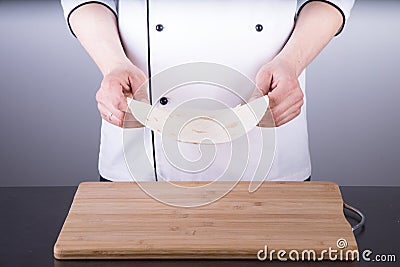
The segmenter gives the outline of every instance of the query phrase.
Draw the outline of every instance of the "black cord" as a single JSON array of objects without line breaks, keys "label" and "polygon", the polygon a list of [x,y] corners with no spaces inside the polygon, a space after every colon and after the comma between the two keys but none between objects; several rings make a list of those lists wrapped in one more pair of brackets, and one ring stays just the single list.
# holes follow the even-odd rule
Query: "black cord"
[{"label": "black cord", "polygon": [[360,219],[359,223],[354,226],[352,226],[352,231],[354,232],[365,225],[365,215],[359,210],[351,206],[344,202],[344,209],[350,210],[351,211],[356,214],[360,217]]},{"label": "black cord", "polygon": [[[148,70],[148,76],[149,82],[148,80],[149,88],[149,99],[151,106],[153,103],[152,99],[152,95],[151,78],[152,78],[151,73],[151,66],[150,45],[150,31],[149,12],[149,2],[150,1],[146,0],[147,16],[147,31],[148,51],[148,60],[147,64]],[[151,131],[151,136],[153,155],[153,163],[155,178],[156,181],[158,181],[157,170],[156,161],[154,133],[155,132]]]}]

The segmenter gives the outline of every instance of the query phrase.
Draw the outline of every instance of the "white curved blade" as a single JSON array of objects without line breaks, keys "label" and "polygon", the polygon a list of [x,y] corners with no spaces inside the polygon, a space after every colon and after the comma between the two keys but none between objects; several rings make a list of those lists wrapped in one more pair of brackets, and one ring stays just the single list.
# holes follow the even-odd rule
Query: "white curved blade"
[{"label": "white curved blade", "polygon": [[214,144],[230,142],[246,134],[258,124],[267,110],[269,102],[267,95],[244,105],[233,108],[214,110],[180,109],[173,109],[153,107],[146,103],[137,101],[133,99],[128,98],[128,105],[134,117],[146,127],[165,136],[169,137],[181,142],[196,144],[205,143],[209,142]]}]

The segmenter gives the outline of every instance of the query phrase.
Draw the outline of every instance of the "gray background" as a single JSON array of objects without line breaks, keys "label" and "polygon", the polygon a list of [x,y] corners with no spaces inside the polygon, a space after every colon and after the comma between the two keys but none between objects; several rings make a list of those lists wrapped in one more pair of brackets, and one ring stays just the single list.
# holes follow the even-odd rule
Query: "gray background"
[{"label": "gray background", "polygon": [[[92,61],[69,32],[64,21],[59,1],[0,1],[0,162],[0,186],[45,185],[75,185],[82,181],[98,180],[97,163],[100,121],[94,97],[102,77]],[[400,76],[399,72],[400,56],[400,1],[360,1],[356,3],[345,31],[328,46],[309,67],[307,76],[309,132],[313,167],[313,180],[326,180],[335,181],[342,185],[400,185],[399,173],[400,161],[400,104]]]}]

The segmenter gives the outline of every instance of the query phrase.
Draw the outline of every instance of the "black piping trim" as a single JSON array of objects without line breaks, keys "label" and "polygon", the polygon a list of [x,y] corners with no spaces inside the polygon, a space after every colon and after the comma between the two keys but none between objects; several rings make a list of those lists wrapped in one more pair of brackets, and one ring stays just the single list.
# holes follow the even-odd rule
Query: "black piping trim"
[{"label": "black piping trim", "polygon": [[74,33],[70,24],[70,17],[73,12],[77,9],[85,5],[95,3],[95,4],[99,4],[104,6],[108,8],[116,17],[118,20],[118,16],[117,14],[111,7],[106,4],[102,2],[96,1],[88,1],[83,3],[82,3],[74,7],[69,13],[67,17],[67,23],[70,31],[74,37],[76,37],[75,33]]},{"label": "black piping trim", "polygon": [[338,36],[343,30],[345,25],[346,19],[345,15],[343,11],[340,7],[333,3],[329,1],[325,0],[310,0],[306,2],[305,2],[299,9],[296,15],[296,20],[301,11],[308,3],[313,2],[317,2],[315,1],[322,2],[323,2],[330,5],[334,7],[341,13],[343,21],[341,27],[335,35],[336,36]]},{"label": "black piping trim", "polygon": [[[147,65],[148,69],[149,89],[149,99],[151,106],[153,102],[152,99],[152,90],[151,77],[152,79],[151,70],[151,59],[150,50],[151,52],[150,45],[150,31],[149,12],[149,2],[150,1],[146,0],[147,26],[147,35],[148,49],[147,54],[148,52]],[[153,155],[153,163],[155,178],[156,181],[158,181],[157,170],[156,159],[155,146],[155,142],[154,133],[155,132],[151,131],[151,136]]]}]

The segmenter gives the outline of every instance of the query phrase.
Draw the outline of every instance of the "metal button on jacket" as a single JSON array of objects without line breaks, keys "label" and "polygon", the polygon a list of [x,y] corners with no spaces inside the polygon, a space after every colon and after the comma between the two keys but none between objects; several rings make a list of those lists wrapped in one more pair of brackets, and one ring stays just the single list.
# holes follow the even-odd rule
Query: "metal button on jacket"
[{"label": "metal button on jacket", "polygon": [[[135,65],[146,73],[154,77],[169,68],[192,62],[211,62],[234,69],[253,80],[262,65],[279,53],[292,33],[297,13],[306,0],[288,1],[277,0],[261,1],[257,0],[217,1],[150,0],[148,7],[143,0],[101,0],[118,14],[118,27],[125,52]],[[248,167],[242,174],[236,171],[237,161],[226,155],[233,155],[230,145],[219,144],[215,152],[215,158],[205,170],[197,173],[186,172],[173,166],[165,154],[162,145],[163,140],[161,135],[155,133],[153,143],[151,131],[140,128],[128,129],[136,145],[129,146],[129,152],[124,155],[124,143],[120,137],[126,131],[103,120],[99,161],[99,170],[103,177],[116,181],[132,181],[132,174],[126,164],[126,155],[135,155],[134,165],[136,178],[140,181],[155,181],[155,168],[159,179],[174,180],[201,180],[208,181],[224,174],[227,166],[232,166],[233,179],[239,174],[242,180],[263,179],[256,168],[269,168],[264,164],[260,164],[257,160],[264,148],[269,149],[270,137],[259,141],[259,135],[248,135]],[[271,149],[275,150],[272,166],[268,175],[267,180],[303,180],[311,174],[306,117],[304,112],[283,128],[279,127],[275,129],[280,141]],[[230,77],[229,81],[233,88],[233,95],[223,88],[203,84],[186,86],[180,90],[169,91],[170,87],[165,84],[153,83],[149,91],[160,108],[164,108],[185,102],[190,99],[201,98],[213,99],[230,107],[235,107],[252,94],[254,86],[241,86],[239,77]],[[179,149],[184,148],[185,158],[196,159],[200,148],[196,145],[179,143]],[[333,3],[342,8],[347,18],[354,0],[329,0]],[[71,10],[87,0],[63,0],[66,19]],[[305,77],[304,72],[299,78],[300,88],[305,89]],[[230,27],[224,27],[222,31],[215,26],[222,22]],[[206,20],[202,14],[207,14]],[[167,95],[166,99],[160,99]]]},{"label": "metal button on jacket", "polygon": [[161,105],[166,105],[168,103],[168,99],[166,97],[162,97],[162,99],[161,97],[159,101]]},{"label": "metal button on jacket", "polygon": [[162,24],[158,24],[157,26],[156,24],[156,30],[160,32],[163,31],[164,27]]}]

